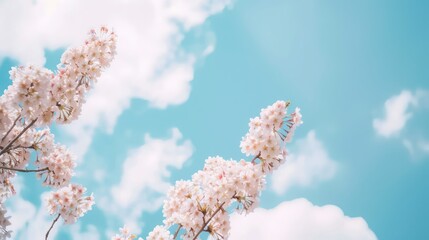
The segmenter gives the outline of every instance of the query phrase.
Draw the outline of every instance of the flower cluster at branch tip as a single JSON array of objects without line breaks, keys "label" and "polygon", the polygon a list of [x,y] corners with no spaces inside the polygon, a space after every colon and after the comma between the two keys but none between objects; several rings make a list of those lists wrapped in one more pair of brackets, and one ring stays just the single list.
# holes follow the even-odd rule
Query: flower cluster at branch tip
[{"label": "flower cluster at branch tip", "polygon": [[42,157],[35,162],[37,166],[41,169],[48,168],[48,171],[38,173],[38,177],[43,177],[45,178],[43,182],[44,184],[56,187],[58,187],[66,185],[70,182],[71,178],[74,174],[73,170],[76,164],[70,152],[63,146],[55,144],[51,153]]},{"label": "flower cluster at branch tip", "polygon": [[289,130],[284,140],[286,142],[290,142],[293,136],[295,130],[297,126],[301,125],[303,123],[302,118],[302,116],[300,112],[300,108],[296,108],[294,112],[292,113],[290,118],[287,123]]},{"label": "flower cluster at branch tip", "polygon": [[71,224],[76,222],[78,218],[84,215],[87,211],[91,210],[92,206],[94,203],[94,199],[92,195],[88,196],[83,196],[87,189],[79,185],[71,184],[61,188],[54,192],[49,193],[49,195],[46,200],[49,213],[51,214],[60,214],[64,220],[66,224]]},{"label": "flower cluster at branch tip", "polygon": [[[148,240],[157,239],[175,239],[180,236],[183,240],[198,240],[202,231],[208,233],[212,239],[227,239],[229,235],[230,225],[228,210],[236,209],[238,213],[250,213],[258,206],[260,193],[265,185],[266,174],[271,173],[285,161],[286,155],[286,143],[290,141],[297,126],[302,124],[300,109],[296,108],[293,113],[287,116],[287,109],[290,103],[283,101],[277,101],[272,105],[261,110],[260,116],[250,120],[249,131],[243,138],[240,145],[242,152],[253,157],[252,161],[239,160],[241,161],[225,160],[220,157],[209,157],[205,162],[204,168],[193,175],[190,181],[179,180],[169,191],[163,207],[164,221],[164,226],[158,226],[149,235]],[[174,226],[177,228],[173,237],[168,229]]]},{"label": "flower cluster at branch tip", "polygon": [[101,27],[99,31],[91,30],[89,36],[84,45],[76,48],[72,48],[68,50],[62,55],[61,62],[59,66],[59,72],[52,82],[52,92],[53,98],[56,103],[57,121],[60,123],[68,123],[73,120],[77,119],[80,113],[82,104],[84,103],[84,93],[90,89],[100,75],[102,70],[110,65],[116,52],[116,34],[105,27]]},{"label": "flower cluster at branch tip", "polygon": [[16,106],[20,106],[22,109],[21,113],[23,117],[29,121],[36,119],[44,112],[51,107],[50,96],[49,92],[50,88],[50,83],[54,77],[54,73],[50,70],[33,66],[21,66],[19,67],[13,67],[9,73],[13,83],[6,91],[5,95],[10,95],[10,103]]},{"label": "flower cluster at branch tip", "polygon": [[[0,196],[4,199],[15,192],[14,187],[10,180],[18,172],[36,172],[39,177],[43,178],[43,184],[54,187],[63,187],[70,183],[71,178],[74,174],[75,162],[71,154],[65,147],[55,143],[54,136],[49,129],[50,124],[56,122],[60,124],[69,123],[78,118],[87,93],[97,80],[103,70],[109,66],[116,53],[116,34],[104,26],[97,30],[91,30],[83,45],[68,49],[62,56],[55,72],[42,67],[28,66],[13,67],[9,72],[12,83],[0,98]],[[55,192],[49,202],[51,212],[58,211],[67,223],[75,222],[77,218],[90,209],[94,198],[79,196],[85,188],[75,185],[70,185]],[[33,155],[35,159],[34,164],[38,169],[26,169]],[[0,239],[9,236],[4,232],[0,232]]]},{"label": "flower cluster at branch tip", "polygon": [[[243,160],[239,161],[225,160],[220,157],[211,157],[206,160],[204,169],[194,174],[191,181],[178,181],[174,187],[168,192],[163,211],[165,219],[164,223],[167,227],[176,224],[182,226],[187,232],[183,239],[193,239],[198,233],[199,229],[203,228],[212,235],[222,239],[228,237],[229,227],[229,215],[223,210],[234,203],[239,211],[251,212],[257,206],[259,194],[265,183],[265,177],[261,170],[251,163]],[[210,223],[207,222],[211,219]]]},{"label": "flower cluster at branch tip", "polygon": [[249,131],[242,139],[241,144],[240,142],[241,151],[248,156],[253,155],[255,159],[259,159],[261,168],[264,172],[270,173],[278,168],[285,160],[287,153],[284,142],[290,141],[297,126],[301,125],[301,115],[298,108],[289,116],[287,116],[286,108],[289,106],[290,102],[278,101],[276,103],[261,110],[260,116],[250,120],[249,127]]}]

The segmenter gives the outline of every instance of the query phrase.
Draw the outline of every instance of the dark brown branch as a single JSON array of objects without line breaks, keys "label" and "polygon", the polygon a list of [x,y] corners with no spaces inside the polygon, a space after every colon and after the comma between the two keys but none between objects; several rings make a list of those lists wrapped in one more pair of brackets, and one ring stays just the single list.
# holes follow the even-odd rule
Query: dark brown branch
[{"label": "dark brown branch", "polygon": [[78,83],[75,89],[76,91],[83,83],[83,79],[85,75],[83,73],[81,77],[78,81]]},{"label": "dark brown branch", "polygon": [[37,118],[35,119],[28,124],[17,136],[10,142],[0,151],[0,156],[5,153],[5,152],[9,150],[9,149],[12,145],[15,142],[33,125],[34,125],[34,124],[37,120]]},{"label": "dark brown branch", "polygon": [[21,118],[21,114],[18,114],[17,118],[15,119],[12,125],[5,135],[2,137],[1,141],[2,143],[4,139],[9,135],[12,130],[16,125],[17,121]]},{"label": "dark brown branch", "polygon": [[47,240],[50,232],[55,224],[58,220],[61,215],[62,214],[58,214],[57,216],[52,223],[52,224],[48,230],[45,236],[45,240]]},{"label": "dark brown branch", "polygon": [[251,163],[253,163],[254,164],[256,159],[258,159],[260,157],[261,153],[260,152],[255,156],[254,157],[251,161]]},{"label": "dark brown branch", "polygon": [[205,228],[210,222],[213,218],[223,207],[223,205],[227,202],[223,202],[216,210],[207,221],[206,220],[204,224],[194,237],[193,240],[196,240],[201,233],[202,232],[203,232]]},{"label": "dark brown branch", "polygon": [[32,146],[26,146],[16,145],[18,146],[11,147],[10,146],[9,151],[18,149],[22,148],[23,149],[34,149],[34,147]]},{"label": "dark brown branch", "polygon": [[40,169],[19,169],[13,168],[2,166],[0,166],[0,169],[8,170],[12,171],[21,172],[36,172],[49,171],[49,168],[48,167]]},{"label": "dark brown branch", "polygon": [[182,226],[183,225],[179,225],[174,235],[174,238],[172,239],[176,239]]}]

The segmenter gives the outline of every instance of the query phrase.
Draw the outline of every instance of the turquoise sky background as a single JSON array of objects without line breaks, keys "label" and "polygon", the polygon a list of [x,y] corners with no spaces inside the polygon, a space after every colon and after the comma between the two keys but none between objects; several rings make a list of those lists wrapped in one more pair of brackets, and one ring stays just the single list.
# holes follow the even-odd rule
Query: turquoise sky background
[{"label": "turquoise sky background", "polygon": [[[169,138],[173,127],[179,128],[184,140],[192,141],[193,153],[180,170],[170,167],[172,175],[168,180],[172,183],[178,179],[189,179],[193,173],[202,167],[207,157],[216,155],[236,159],[244,158],[239,149],[240,138],[246,133],[249,118],[257,115],[260,109],[280,99],[292,101],[292,105],[302,108],[304,123],[296,132],[295,139],[303,139],[312,129],[338,168],[333,177],[315,182],[307,186],[292,186],[283,194],[277,194],[270,187],[270,179],[262,196],[261,207],[272,208],[284,201],[304,197],[316,205],[333,204],[342,209],[347,216],[364,218],[378,239],[429,239],[429,204],[429,150],[409,151],[403,142],[408,139],[417,148],[417,142],[429,143],[428,112],[427,96],[416,106],[407,110],[413,114],[402,129],[390,137],[379,136],[373,126],[373,120],[385,118],[384,102],[406,90],[414,94],[418,91],[426,92],[429,87],[429,1],[374,1],[306,0],[302,1],[276,0],[238,0],[231,8],[211,17],[202,24],[185,33],[181,47],[190,52],[202,51],[201,43],[208,40],[201,34],[208,31],[215,40],[215,51],[206,57],[197,59],[189,99],[183,103],[162,109],[152,107],[146,100],[133,99],[130,106],[119,117],[112,133],[105,132],[101,126],[97,128],[90,148],[77,170],[76,182],[82,183],[91,191],[114,185],[120,181],[122,164],[130,151],[144,144],[144,135],[149,133],[152,138]],[[80,220],[83,229],[93,224],[103,237],[106,227],[115,230],[122,225],[121,220],[110,217],[97,207]],[[47,190],[31,176],[26,176],[22,197],[40,207],[40,193]],[[141,218],[143,236],[163,220],[159,210],[154,212],[144,212]],[[5,57],[0,66],[1,85],[3,89],[10,83],[8,70],[20,62],[12,57]],[[54,69],[63,50],[45,50],[47,60],[46,67]],[[97,168],[107,171],[107,176],[101,183],[94,180],[93,173]],[[56,127],[57,139],[64,144],[71,140]],[[66,226],[56,239],[72,239]],[[292,142],[291,153],[297,147]]]}]

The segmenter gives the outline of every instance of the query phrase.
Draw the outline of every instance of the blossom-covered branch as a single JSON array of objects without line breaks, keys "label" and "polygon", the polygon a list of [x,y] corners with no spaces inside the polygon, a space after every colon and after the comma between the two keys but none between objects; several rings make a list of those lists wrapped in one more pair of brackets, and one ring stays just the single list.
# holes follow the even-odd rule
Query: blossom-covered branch
[{"label": "blossom-covered branch", "polygon": [[[182,239],[198,240],[202,232],[206,232],[214,239],[228,239],[230,227],[228,211],[234,210],[240,213],[250,213],[258,206],[260,194],[265,184],[266,175],[277,169],[287,158],[286,143],[290,141],[297,126],[302,125],[300,109],[296,108],[294,112],[288,115],[287,109],[291,103],[283,101],[277,101],[276,103],[261,110],[260,116],[250,119],[249,131],[243,138],[240,145],[242,152],[249,156],[254,156],[251,161],[239,160],[241,161],[226,160],[221,157],[210,157],[206,160],[204,168],[193,175],[192,180],[184,181],[178,181],[169,191],[163,207],[163,213],[165,218],[163,226],[157,226],[148,236],[145,240],[175,239],[180,235]],[[119,235],[114,236],[111,240],[128,240],[136,238],[124,227]],[[169,227],[179,226],[174,235],[170,234]]]},{"label": "blossom-covered branch", "polygon": [[[41,67],[33,66],[25,66],[15,67],[9,72],[12,83],[0,98],[0,203],[4,202],[5,198],[14,193],[14,187],[10,180],[15,176],[16,172],[36,172],[38,177],[43,179],[43,184],[55,188],[60,188],[54,195],[56,206],[53,199],[49,199],[50,214],[59,213],[54,222],[57,222],[60,215],[67,223],[73,223],[89,209],[93,203],[93,196],[85,197],[78,195],[84,192],[84,188],[69,184],[76,165],[74,158],[67,148],[55,142],[54,137],[49,128],[52,123],[67,124],[78,118],[87,93],[96,82],[102,71],[109,66],[116,53],[116,34],[104,26],[97,30],[91,30],[87,39],[81,46],[70,48],[62,55],[60,64],[55,72]],[[33,164],[38,168],[29,170],[25,168],[31,162],[31,156],[36,156]],[[4,228],[0,235],[0,239],[9,237],[11,233]],[[0,211],[0,218],[5,219],[5,211]]]}]

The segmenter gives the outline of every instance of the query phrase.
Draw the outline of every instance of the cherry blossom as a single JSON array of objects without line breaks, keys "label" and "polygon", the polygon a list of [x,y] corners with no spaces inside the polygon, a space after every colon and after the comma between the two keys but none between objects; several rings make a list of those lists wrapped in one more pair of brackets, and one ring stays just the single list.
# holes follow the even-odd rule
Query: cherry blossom
[{"label": "cherry blossom", "polygon": [[40,169],[48,169],[47,171],[38,173],[39,177],[45,178],[43,182],[44,184],[56,187],[63,186],[69,183],[71,178],[74,174],[73,170],[76,164],[70,152],[63,146],[55,144],[52,150],[49,154],[45,155],[39,159],[35,162],[36,166]]},{"label": "cherry blossom", "polygon": [[259,159],[260,161],[259,165],[264,172],[270,173],[278,168],[285,160],[287,153],[285,143],[290,141],[297,126],[302,124],[300,111],[298,107],[293,113],[288,116],[286,109],[290,103],[283,101],[278,101],[273,104],[261,110],[260,116],[249,120],[249,131],[242,139],[240,146],[242,152],[249,156],[254,156],[254,160]]},{"label": "cherry blossom", "polygon": [[[9,72],[12,83],[0,98],[0,196],[2,201],[15,192],[11,179],[19,172],[31,173],[35,172],[38,177],[43,179],[43,184],[51,187],[60,188],[47,199],[50,213],[59,213],[46,235],[47,240],[50,231],[60,215],[66,223],[73,223],[94,205],[92,194],[86,197],[82,195],[86,189],[78,185],[68,185],[74,173],[75,161],[72,155],[65,146],[56,143],[49,127],[54,122],[61,124],[69,123],[78,118],[87,93],[97,81],[103,70],[109,66],[116,53],[116,34],[104,26],[97,30],[91,30],[88,37],[82,45],[67,49],[63,55],[56,71],[33,65],[14,67]],[[10,237],[10,233],[5,230],[0,232],[0,239]],[[38,169],[27,169],[27,167],[35,165]]]},{"label": "cherry blossom", "polygon": [[12,223],[9,221],[10,217],[11,216],[6,216],[7,211],[4,207],[2,202],[0,205],[0,240],[4,240],[11,237],[11,231],[6,229]]},{"label": "cherry blossom", "polygon": [[[119,229],[119,234],[116,234],[113,238],[112,236],[111,240],[134,240],[136,237],[136,235],[130,233],[129,228],[128,230],[127,226],[123,226],[123,227]],[[144,240],[141,238],[137,239],[140,240]]]},{"label": "cherry blossom", "polygon": [[91,210],[91,208],[94,203],[94,199],[93,195],[87,196],[82,195],[86,192],[86,188],[79,185],[73,184],[69,185],[61,188],[54,192],[50,192],[46,200],[48,210],[50,214],[59,214],[64,220],[65,224],[71,224],[76,222],[78,218],[84,215],[87,211]]},{"label": "cherry blossom", "polygon": [[153,231],[149,233],[148,238],[147,236],[146,240],[173,240],[174,238],[174,236],[170,234],[170,232],[163,226],[156,226]]},{"label": "cherry blossom", "polygon": [[[229,212],[234,211],[246,214],[253,211],[259,205],[259,196],[265,185],[266,174],[272,173],[281,164],[285,162],[286,155],[286,143],[290,141],[297,126],[303,123],[299,107],[291,114],[287,116],[287,109],[290,103],[283,101],[279,101],[261,110],[260,116],[250,119],[249,131],[243,138],[240,145],[242,152],[248,156],[252,155],[253,159],[249,161],[242,160],[238,161],[224,159],[218,156],[206,159],[204,168],[193,175],[191,180],[181,180],[176,182],[167,193],[163,208],[164,222],[165,226],[157,226],[149,235],[148,240],[157,239],[175,239],[179,237],[186,240],[194,240],[199,239],[201,233],[206,232],[210,235],[210,239],[228,239],[230,228]],[[168,229],[176,227],[173,237]]]}]

